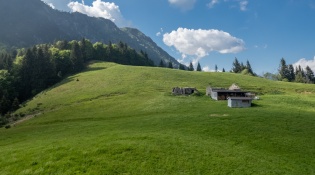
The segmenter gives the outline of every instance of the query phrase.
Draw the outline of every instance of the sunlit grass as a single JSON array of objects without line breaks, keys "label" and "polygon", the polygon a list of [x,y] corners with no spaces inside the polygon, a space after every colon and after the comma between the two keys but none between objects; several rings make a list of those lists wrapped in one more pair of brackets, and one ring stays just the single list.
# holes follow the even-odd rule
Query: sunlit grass
[{"label": "sunlit grass", "polygon": [[[315,174],[315,140],[314,95],[315,85],[309,85],[269,81],[264,79],[228,73],[191,72],[158,68],[124,66],[111,63],[93,63],[87,71],[70,77],[54,87],[37,96],[16,113],[38,114],[33,118],[9,129],[0,129],[0,174],[195,174]],[[260,95],[261,100],[254,101],[254,107],[245,109],[228,109],[226,101],[213,101],[204,95],[209,82],[212,86],[227,87],[235,82],[245,90],[253,91]],[[203,94],[200,96],[173,96],[170,92],[174,86],[190,86],[195,87]]]}]

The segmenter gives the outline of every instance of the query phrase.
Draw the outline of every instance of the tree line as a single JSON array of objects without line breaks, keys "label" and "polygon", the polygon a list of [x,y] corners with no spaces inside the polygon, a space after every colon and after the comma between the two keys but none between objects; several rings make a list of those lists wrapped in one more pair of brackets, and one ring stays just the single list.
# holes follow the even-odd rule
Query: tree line
[{"label": "tree line", "polygon": [[20,103],[34,96],[43,90],[55,84],[68,75],[82,71],[85,67],[86,63],[92,60],[99,60],[113,62],[126,65],[149,66],[154,66],[153,61],[149,58],[147,53],[142,51],[138,52],[127,45],[126,43],[120,42],[116,44],[109,43],[105,44],[99,42],[92,44],[89,40],[83,39],[80,41],[57,41],[53,44],[46,44],[36,45],[31,48],[24,48],[12,51],[11,53],[4,52],[0,54],[0,126],[3,126],[11,120],[9,113],[18,109]]},{"label": "tree line", "polygon": [[[245,66],[241,61],[240,63],[236,57],[233,63],[233,66],[230,72],[233,73],[239,73],[247,75],[256,76],[257,76],[256,72],[255,74],[248,59]],[[179,68],[180,70],[195,71],[195,69],[192,62],[190,62],[188,67],[182,64],[179,65]],[[170,62],[167,64],[165,63],[161,60],[159,64],[159,67],[173,68],[173,66],[171,62]],[[200,63],[198,62],[197,64],[196,71],[202,71],[202,69]],[[219,71],[217,65],[215,65],[215,70],[213,71],[217,72]],[[223,68],[221,72],[226,72],[224,68]]]},{"label": "tree line", "polygon": [[278,70],[278,74],[276,78],[281,81],[291,82],[306,83],[310,84],[314,84],[315,82],[314,72],[312,70],[309,66],[306,66],[305,71],[303,68],[302,69],[300,65],[295,67],[291,64],[287,65],[285,60],[283,57],[280,61],[280,65]]}]

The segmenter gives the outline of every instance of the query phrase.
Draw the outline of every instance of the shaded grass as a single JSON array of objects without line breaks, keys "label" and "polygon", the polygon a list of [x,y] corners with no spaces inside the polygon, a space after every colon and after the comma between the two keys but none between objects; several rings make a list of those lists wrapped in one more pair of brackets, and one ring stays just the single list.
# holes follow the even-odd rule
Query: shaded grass
[{"label": "shaded grass", "polygon": [[[314,85],[294,84],[269,81],[264,79],[227,73],[204,73],[155,68],[124,66],[111,63],[104,63],[96,62],[87,71],[68,78],[55,87],[37,96],[18,112],[27,113],[43,113],[26,122],[7,130],[0,129],[0,163],[1,167],[0,174],[315,174],[315,149],[314,106],[315,102]],[[246,109],[228,109],[226,101],[213,101],[205,96],[173,96],[170,92],[173,86],[192,86],[203,92],[209,83],[214,86],[227,87],[233,83],[239,84],[242,88],[262,94],[261,100],[254,101],[254,107]]]}]

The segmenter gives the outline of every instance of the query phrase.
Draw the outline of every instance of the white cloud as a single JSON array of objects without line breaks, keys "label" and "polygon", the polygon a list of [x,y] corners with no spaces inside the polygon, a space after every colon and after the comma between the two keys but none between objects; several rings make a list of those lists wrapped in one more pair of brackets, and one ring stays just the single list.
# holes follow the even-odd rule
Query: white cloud
[{"label": "white cloud", "polygon": [[160,28],[160,31],[156,33],[156,37],[157,35],[158,37],[162,35],[163,31],[163,28]]},{"label": "white cloud", "polygon": [[[210,68],[209,66],[206,66],[202,68],[202,71],[207,72],[216,72],[215,70]],[[222,72],[223,71],[217,70],[217,72]]]},{"label": "white cloud", "polygon": [[172,31],[171,33],[167,33],[163,35],[163,39],[164,43],[168,46],[173,46],[183,55],[189,55],[197,57],[198,59],[207,56],[211,52],[215,51],[222,54],[242,52],[245,48],[244,46],[245,44],[243,40],[232,36],[226,32],[213,29],[209,30],[205,30],[199,29],[198,30],[182,28],[178,28],[177,31]]},{"label": "white cloud", "polygon": [[247,9],[248,1],[246,0],[242,1],[240,1],[240,10],[242,11],[246,11]]},{"label": "white cloud", "polygon": [[66,5],[72,1],[70,0],[41,0],[46,3],[53,8],[56,9],[63,11],[70,11],[69,7]]},{"label": "white cloud", "polygon": [[210,8],[211,8],[215,7],[213,6],[219,3],[219,0],[211,0],[209,4],[208,2],[207,6]]},{"label": "white cloud", "polygon": [[267,49],[268,47],[268,45],[266,44],[262,45],[254,45],[253,47],[256,49]]},{"label": "white cloud", "polygon": [[175,6],[179,8],[184,11],[191,10],[193,8],[196,1],[197,0],[168,0],[170,4]]},{"label": "white cloud", "polygon": [[202,71],[207,72],[211,72],[211,68],[210,70],[209,66],[206,66],[202,68]]},{"label": "white cloud", "polygon": [[[247,10],[247,6],[249,2],[249,0],[210,0],[210,2],[206,5],[210,8],[212,8],[217,4],[223,1],[225,3],[230,3],[233,8],[238,7],[239,5],[239,7],[241,11],[245,11]],[[237,2],[238,5],[236,5]]]},{"label": "white cloud", "polygon": [[305,69],[308,65],[315,73],[315,56],[313,60],[308,60],[304,58],[303,58],[299,60],[295,63],[293,64],[294,68],[299,66],[300,65],[305,71]]},{"label": "white cloud", "polygon": [[46,3],[53,9],[55,9],[55,6],[51,3]]},{"label": "white cloud", "polygon": [[92,4],[92,6],[85,5],[83,0],[82,3],[76,2],[70,2],[68,5],[68,6],[72,11],[73,12],[79,12],[87,15],[93,17],[99,17],[111,20],[112,21],[117,25],[121,27],[122,26],[129,26],[131,22],[127,22],[123,17],[118,6],[114,3],[106,2],[104,2],[100,0],[95,0]]}]

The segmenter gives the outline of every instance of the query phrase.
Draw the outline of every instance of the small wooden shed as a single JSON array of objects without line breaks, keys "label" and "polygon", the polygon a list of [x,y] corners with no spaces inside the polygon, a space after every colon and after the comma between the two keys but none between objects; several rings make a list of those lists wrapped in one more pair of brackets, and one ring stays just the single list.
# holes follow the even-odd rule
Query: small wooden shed
[{"label": "small wooden shed", "polygon": [[249,97],[228,97],[228,106],[232,108],[246,108],[251,107],[251,105],[253,98]]}]

